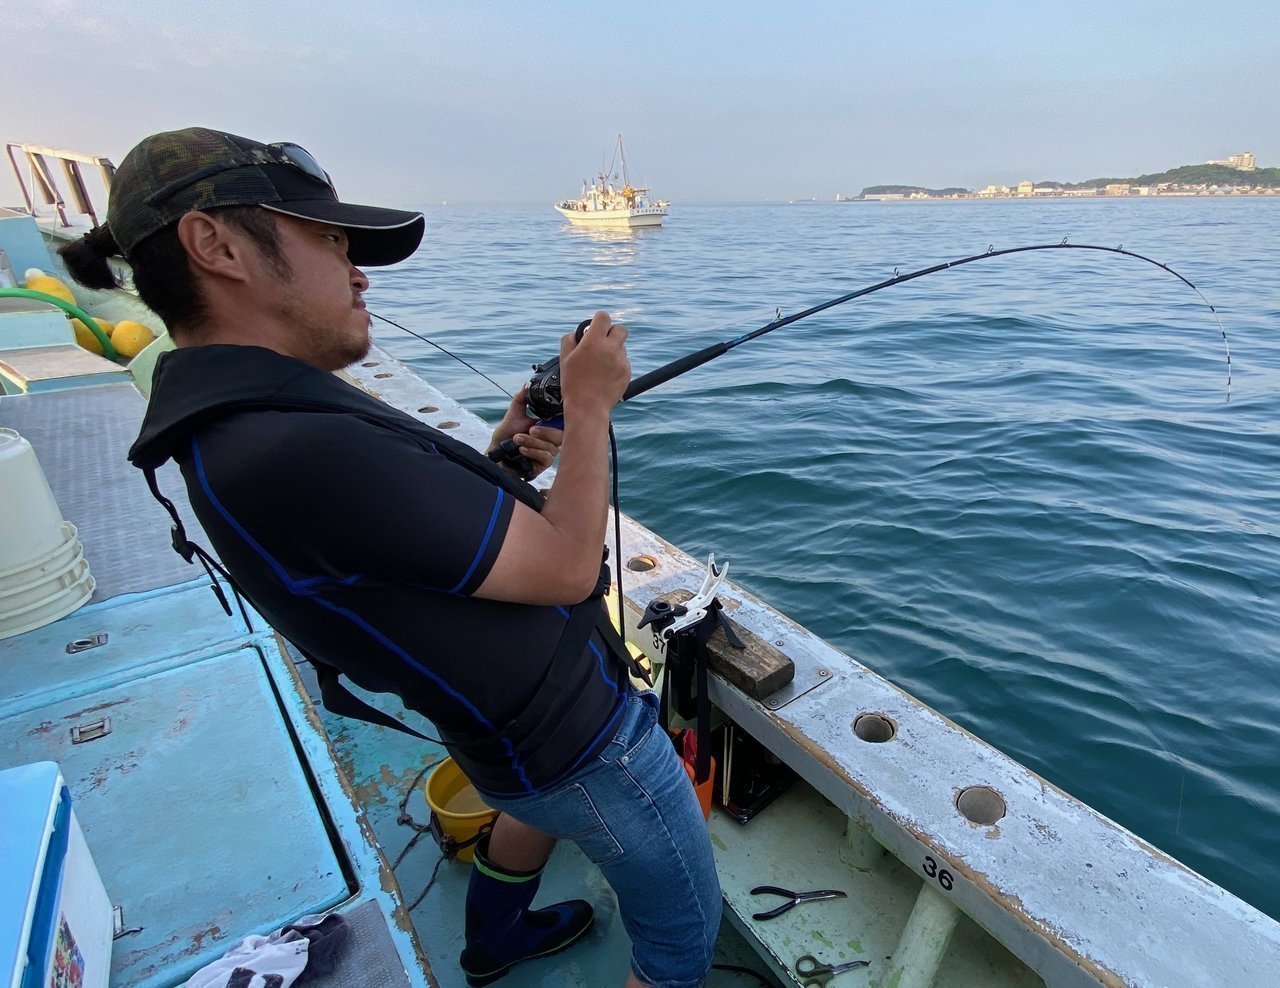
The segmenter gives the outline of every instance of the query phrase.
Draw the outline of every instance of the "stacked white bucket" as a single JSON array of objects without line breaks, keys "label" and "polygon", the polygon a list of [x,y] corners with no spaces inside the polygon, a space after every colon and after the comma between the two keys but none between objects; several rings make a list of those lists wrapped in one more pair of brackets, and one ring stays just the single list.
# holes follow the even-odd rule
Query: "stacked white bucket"
[{"label": "stacked white bucket", "polygon": [[70,613],[89,599],[95,586],[75,526],[64,520],[30,443],[12,429],[0,428],[0,640],[38,628]]}]

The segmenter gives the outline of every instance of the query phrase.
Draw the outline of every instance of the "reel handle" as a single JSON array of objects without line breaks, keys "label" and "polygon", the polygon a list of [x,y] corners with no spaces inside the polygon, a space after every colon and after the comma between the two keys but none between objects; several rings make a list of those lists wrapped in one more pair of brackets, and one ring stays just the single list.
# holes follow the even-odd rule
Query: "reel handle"
[{"label": "reel handle", "polygon": [[[533,465],[524,455],[519,452],[519,448],[513,439],[508,438],[504,440],[487,454],[490,460],[500,464],[508,464],[516,468],[521,479],[528,481],[532,479],[534,475]],[[538,421],[536,426],[558,429],[563,429],[564,425],[563,415],[559,415],[552,418]]]},{"label": "reel handle", "polygon": [[487,455],[490,460],[501,465],[505,464],[514,467],[522,480],[528,481],[534,479],[533,464],[524,455],[520,453],[517,445],[512,439],[508,438],[489,451]]}]

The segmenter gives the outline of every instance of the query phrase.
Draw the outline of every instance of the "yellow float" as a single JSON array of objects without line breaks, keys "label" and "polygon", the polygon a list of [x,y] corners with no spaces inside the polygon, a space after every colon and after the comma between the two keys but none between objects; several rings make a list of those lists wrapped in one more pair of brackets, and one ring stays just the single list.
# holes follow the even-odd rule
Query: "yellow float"
[{"label": "yellow float", "polygon": [[111,342],[121,356],[132,358],[138,354],[156,338],[156,334],[147,326],[132,320],[122,320],[115,327],[111,335]]},{"label": "yellow float", "polygon": [[[71,322],[77,344],[83,348],[99,355],[105,355],[105,349],[99,337],[79,318],[73,318]],[[93,321],[109,339],[114,328],[112,324],[100,318],[93,317]]]}]

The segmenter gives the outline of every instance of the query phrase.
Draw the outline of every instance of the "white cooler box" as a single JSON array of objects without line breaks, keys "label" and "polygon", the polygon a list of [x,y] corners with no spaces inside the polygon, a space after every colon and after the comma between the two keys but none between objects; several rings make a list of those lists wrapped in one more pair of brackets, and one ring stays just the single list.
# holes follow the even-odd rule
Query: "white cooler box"
[{"label": "white cooler box", "polygon": [[39,762],[0,771],[0,988],[105,988],[109,980],[113,929],[111,905],[71,806],[71,796],[55,762]]}]

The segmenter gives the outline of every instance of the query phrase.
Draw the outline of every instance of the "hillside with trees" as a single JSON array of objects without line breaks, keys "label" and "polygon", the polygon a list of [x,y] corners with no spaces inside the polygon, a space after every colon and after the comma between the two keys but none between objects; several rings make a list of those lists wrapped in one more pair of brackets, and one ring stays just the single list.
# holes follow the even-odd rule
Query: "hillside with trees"
[{"label": "hillside with trees", "polygon": [[913,193],[923,193],[935,197],[944,197],[952,195],[965,194],[970,193],[969,189],[958,187],[953,187],[937,189],[905,185],[879,185],[865,188],[860,192],[863,197],[875,195],[890,195],[894,194],[909,195]]},{"label": "hillside with trees", "polygon": [[1154,185],[1164,183],[1175,183],[1185,185],[1202,185],[1280,187],[1280,168],[1260,168],[1249,172],[1223,165],[1200,164],[1180,166],[1160,173],[1147,174],[1131,178],[1098,178],[1062,187],[1069,188],[1078,188],[1104,186],[1108,184]]},{"label": "hillside with trees", "polygon": [[[1186,187],[1197,186],[1280,188],[1280,168],[1263,168],[1247,171],[1220,164],[1192,164],[1177,167],[1161,172],[1129,177],[1099,177],[1080,182],[1038,181],[1033,184],[1036,189],[1067,192],[1076,190],[1101,189],[1108,185],[1152,186],[1167,184]],[[907,185],[891,184],[866,187],[861,192],[861,198],[890,195],[910,196],[914,193],[920,193],[930,197],[969,196],[973,194],[969,189],[957,187],[938,189]]]}]

